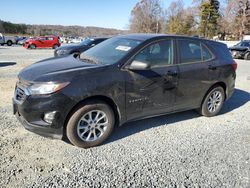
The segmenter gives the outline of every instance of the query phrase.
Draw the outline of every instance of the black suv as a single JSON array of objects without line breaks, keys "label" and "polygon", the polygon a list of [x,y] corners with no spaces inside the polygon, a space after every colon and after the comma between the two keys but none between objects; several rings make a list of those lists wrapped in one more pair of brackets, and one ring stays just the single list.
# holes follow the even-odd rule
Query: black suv
[{"label": "black suv", "polygon": [[82,43],[71,45],[64,45],[60,47],[55,49],[54,51],[54,55],[55,57],[60,56],[64,56],[68,55],[73,54],[77,55],[85,51],[102,42],[107,39],[109,38],[105,37],[95,37],[93,38],[88,38],[81,42]]},{"label": "black suv", "polygon": [[22,70],[19,74],[13,101],[14,112],[25,128],[41,135],[59,138],[67,137],[73,145],[85,148],[96,146],[102,143],[111,133],[115,125],[121,125],[126,122],[148,117],[192,109],[197,109],[200,114],[210,117],[219,113],[225,100],[230,98],[234,90],[237,65],[232,58],[227,46],[221,43],[203,39],[189,37],[151,34],[132,34],[109,39],[86,51],[77,57],[71,56],[47,59],[34,64]]},{"label": "black suv", "polygon": [[250,41],[248,40],[244,40],[235,45],[229,48],[230,51],[233,57],[237,59],[237,58],[241,59],[250,60]]}]

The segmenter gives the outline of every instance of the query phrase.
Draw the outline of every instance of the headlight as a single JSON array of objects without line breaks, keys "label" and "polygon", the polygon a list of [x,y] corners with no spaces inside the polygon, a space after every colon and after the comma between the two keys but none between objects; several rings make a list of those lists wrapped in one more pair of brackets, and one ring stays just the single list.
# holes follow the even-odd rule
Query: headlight
[{"label": "headlight", "polygon": [[57,54],[61,55],[66,54],[70,51],[68,50],[59,50],[58,49]]},{"label": "headlight", "polygon": [[34,95],[50,94],[58,91],[62,89],[68,85],[70,83],[68,82],[60,83],[46,82],[44,83],[35,83],[33,84],[29,87],[28,88],[29,94]]}]

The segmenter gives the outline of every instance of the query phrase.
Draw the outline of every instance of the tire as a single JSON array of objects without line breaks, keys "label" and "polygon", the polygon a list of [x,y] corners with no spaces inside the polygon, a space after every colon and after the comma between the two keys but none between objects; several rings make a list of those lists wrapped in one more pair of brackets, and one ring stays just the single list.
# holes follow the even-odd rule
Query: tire
[{"label": "tire", "polygon": [[1,46],[4,46],[4,44],[1,44]]},{"label": "tire", "polygon": [[36,45],[32,44],[28,46],[30,47],[28,48],[32,49],[36,49]]},{"label": "tire", "polygon": [[55,46],[54,44],[52,48],[55,49],[59,47],[56,43]]},{"label": "tire", "polygon": [[8,40],[10,41],[7,41],[7,45],[10,46],[12,46],[13,42],[12,44],[12,41]]},{"label": "tire", "polygon": [[[199,110],[197,111],[202,115],[207,117],[211,117],[217,115],[220,111],[223,105],[225,98],[225,93],[224,89],[220,86],[215,86],[211,88],[205,97]],[[213,97],[214,95],[215,99],[213,101]]]},{"label": "tire", "polygon": [[75,57],[75,58],[79,56],[80,54],[80,52],[73,52],[72,55],[73,53],[73,57]]},{"label": "tire", "polygon": [[246,60],[250,60],[250,52],[247,52],[244,56],[245,61]]},{"label": "tire", "polygon": [[[114,113],[110,106],[105,103],[101,101],[92,101],[78,107],[72,114],[67,124],[66,130],[66,134],[70,142],[74,145],[83,148],[88,148],[100,145],[102,143],[109,137],[112,132],[114,128],[115,122]],[[98,113],[99,111],[99,115],[97,115]],[[105,117],[101,119],[101,117]],[[99,119],[99,121],[95,120]]]}]

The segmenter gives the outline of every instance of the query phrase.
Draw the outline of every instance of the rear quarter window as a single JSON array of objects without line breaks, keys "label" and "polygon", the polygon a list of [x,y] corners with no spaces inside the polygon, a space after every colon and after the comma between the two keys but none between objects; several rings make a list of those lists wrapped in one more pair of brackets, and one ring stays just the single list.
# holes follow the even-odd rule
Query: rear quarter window
[{"label": "rear quarter window", "polygon": [[214,42],[208,42],[209,46],[212,48],[214,53],[216,54],[217,58],[225,60],[232,60],[232,56],[227,46],[228,45],[222,44],[224,43]]}]

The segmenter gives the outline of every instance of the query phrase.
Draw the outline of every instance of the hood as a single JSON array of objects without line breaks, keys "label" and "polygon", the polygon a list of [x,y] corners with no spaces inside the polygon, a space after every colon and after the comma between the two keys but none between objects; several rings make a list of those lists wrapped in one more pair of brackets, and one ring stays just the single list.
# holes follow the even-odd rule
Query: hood
[{"label": "hood", "polygon": [[73,44],[69,45],[65,45],[60,47],[56,49],[56,51],[61,50],[71,50],[75,49],[88,48],[88,46],[84,45],[76,44]]},{"label": "hood", "polygon": [[250,49],[248,47],[240,46],[235,45],[235,46],[230,47],[229,49],[231,50],[235,50],[244,51]]},{"label": "hood", "polygon": [[88,63],[86,63],[80,60],[75,58],[74,58],[72,54],[71,56],[56,58],[51,58],[40,61],[29,66],[25,68],[19,73],[18,78],[22,80],[25,80],[30,82],[39,81],[54,81],[58,79],[58,75],[60,78],[60,80],[69,79],[64,76],[62,76],[62,74],[69,73],[75,72],[73,71],[79,70],[93,68],[103,66],[101,65],[94,64]]}]

